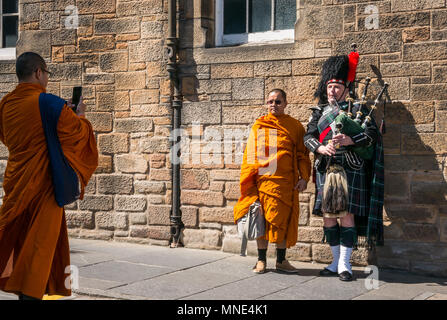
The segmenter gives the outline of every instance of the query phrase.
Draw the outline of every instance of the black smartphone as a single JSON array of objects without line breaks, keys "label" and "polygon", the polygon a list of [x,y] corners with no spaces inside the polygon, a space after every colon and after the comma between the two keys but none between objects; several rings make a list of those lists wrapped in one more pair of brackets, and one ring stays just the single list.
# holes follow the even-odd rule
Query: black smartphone
[{"label": "black smartphone", "polygon": [[78,87],[73,87],[72,102],[72,104],[76,105],[72,109],[75,113],[76,111],[78,103],[79,105],[81,94],[82,96],[82,87],[80,86]]}]

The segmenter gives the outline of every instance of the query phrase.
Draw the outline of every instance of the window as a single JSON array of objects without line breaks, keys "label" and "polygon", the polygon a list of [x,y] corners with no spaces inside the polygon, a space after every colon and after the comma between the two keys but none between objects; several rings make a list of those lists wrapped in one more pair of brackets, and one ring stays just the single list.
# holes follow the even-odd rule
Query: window
[{"label": "window", "polygon": [[225,45],[282,40],[288,40],[293,41],[294,37],[294,27],[296,19],[296,0],[216,0],[216,6],[217,10],[216,15],[216,43],[218,46]]},{"label": "window", "polygon": [[18,0],[0,0],[0,29],[1,33],[0,42],[0,58],[15,58],[15,49],[18,38]]}]

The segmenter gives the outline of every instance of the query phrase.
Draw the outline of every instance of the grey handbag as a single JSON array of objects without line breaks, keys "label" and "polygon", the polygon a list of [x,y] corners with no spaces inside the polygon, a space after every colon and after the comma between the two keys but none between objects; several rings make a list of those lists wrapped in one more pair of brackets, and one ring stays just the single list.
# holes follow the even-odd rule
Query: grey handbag
[{"label": "grey handbag", "polygon": [[247,242],[249,240],[254,240],[264,235],[265,233],[265,219],[263,210],[260,202],[257,199],[249,208],[248,213],[238,220],[237,224],[238,226],[238,233],[242,240],[241,247],[241,256],[246,256]]}]

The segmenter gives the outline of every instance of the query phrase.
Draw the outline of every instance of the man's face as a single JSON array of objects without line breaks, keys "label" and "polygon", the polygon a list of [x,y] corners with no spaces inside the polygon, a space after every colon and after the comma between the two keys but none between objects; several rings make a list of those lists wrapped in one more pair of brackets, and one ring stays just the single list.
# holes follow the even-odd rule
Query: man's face
[{"label": "man's face", "polygon": [[348,91],[344,85],[339,83],[331,83],[327,85],[327,91],[328,101],[330,104],[334,104],[336,102],[340,102],[344,101],[348,92]]},{"label": "man's face", "polygon": [[268,109],[270,113],[276,116],[283,115],[285,109],[287,105],[287,103],[280,92],[271,92],[268,97],[267,102]]}]

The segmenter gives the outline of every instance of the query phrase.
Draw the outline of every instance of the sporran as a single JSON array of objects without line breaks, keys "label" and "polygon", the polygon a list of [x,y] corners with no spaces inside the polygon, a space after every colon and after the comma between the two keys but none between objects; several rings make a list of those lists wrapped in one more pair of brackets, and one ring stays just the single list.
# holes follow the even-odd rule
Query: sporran
[{"label": "sporran", "polygon": [[346,216],[348,213],[346,209],[348,204],[348,190],[346,173],[342,166],[337,164],[333,164],[329,166],[326,172],[325,182],[323,190],[322,205],[323,216],[329,218],[337,218]]}]

